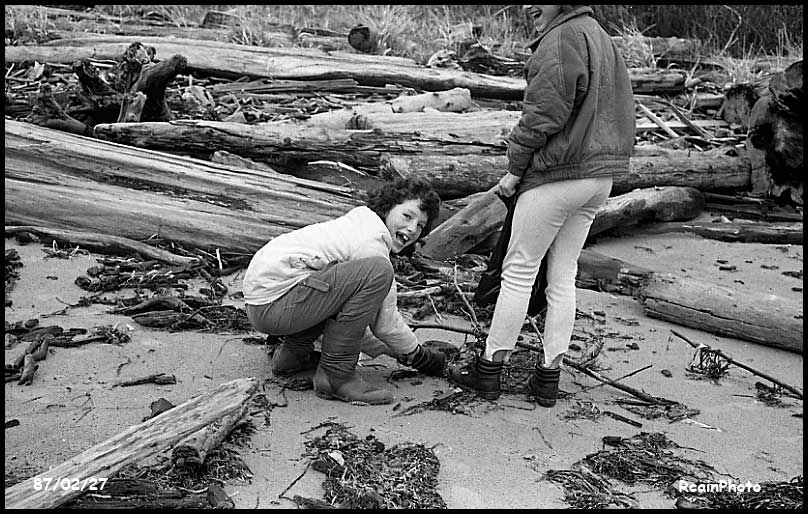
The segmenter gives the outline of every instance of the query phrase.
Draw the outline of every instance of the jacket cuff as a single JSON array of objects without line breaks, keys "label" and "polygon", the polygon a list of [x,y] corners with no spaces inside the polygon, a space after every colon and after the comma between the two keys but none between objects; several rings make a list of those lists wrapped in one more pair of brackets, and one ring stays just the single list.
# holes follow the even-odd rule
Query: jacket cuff
[{"label": "jacket cuff", "polygon": [[508,162],[507,171],[512,174],[517,176],[522,177],[529,166],[535,149],[531,147],[524,146],[511,140],[508,144],[508,148],[507,152]]},{"label": "jacket cuff", "polygon": [[523,177],[526,170],[527,169],[518,168],[514,166],[509,162],[509,163],[507,167],[507,171],[508,173],[519,177]]}]

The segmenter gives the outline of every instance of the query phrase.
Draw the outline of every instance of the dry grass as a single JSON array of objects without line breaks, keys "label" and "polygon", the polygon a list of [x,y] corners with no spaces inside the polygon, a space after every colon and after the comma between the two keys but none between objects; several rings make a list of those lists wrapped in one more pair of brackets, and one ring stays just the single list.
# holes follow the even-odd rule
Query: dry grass
[{"label": "dry grass", "polygon": [[9,44],[9,35],[13,39],[18,40],[31,41],[39,43],[48,40],[48,32],[54,29],[55,25],[48,19],[44,8],[36,6],[12,6],[6,5],[4,8],[4,27],[6,35],[6,44]]},{"label": "dry grass", "polygon": [[644,32],[637,27],[636,20],[632,20],[629,22],[619,26],[613,27],[612,31],[623,38],[617,43],[620,49],[623,57],[628,67],[633,68],[644,67],[655,68],[657,65],[657,58],[654,54],[652,46]]},{"label": "dry grass", "polygon": [[[516,5],[339,5],[99,5],[94,9],[110,15],[124,17],[150,15],[182,27],[201,23],[207,11],[218,10],[232,13],[240,20],[231,37],[232,41],[242,44],[261,46],[278,43],[278,38],[269,37],[282,25],[297,28],[320,28],[345,33],[359,23],[374,29],[379,36],[378,54],[410,57],[423,64],[438,50],[452,50],[457,43],[456,34],[458,26],[479,27],[477,42],[492,53],[511,58],[523,58],[526,54],[525,46],[535,35],[521,7]],[[674,36],[695,39],[702,49],[700,56],[706,59],[722,59],[734,79],[755,80],[761,65],[746,64],[765,55],[775,60],[771,67],[781,69],[802,57],[802,6],[630,5],[594,6],[596,18],[614,35],[621,35],[628,41],[623,49],[630,66],[656,66],[656,59],[643,36]],[[54,24],[45,17],[43,9],[30,6],[6,6],[5,11],[5,28],[18,41],[44,41]]]}]

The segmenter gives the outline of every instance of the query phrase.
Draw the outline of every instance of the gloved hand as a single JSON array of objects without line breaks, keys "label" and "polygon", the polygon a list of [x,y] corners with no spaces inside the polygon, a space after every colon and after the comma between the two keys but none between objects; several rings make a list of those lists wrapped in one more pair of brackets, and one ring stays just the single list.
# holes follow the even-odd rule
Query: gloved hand
[{"label": "gloved hand", "polygon": [[432,376],[442,376],[446,366],[447,360],[459,354],[459,349],[450,344],[439,341],[428,341],[423,344],[419,344],[417,348],[412,352],[399,358],[398,361],[404,365],[415,368],[425,374]]}]

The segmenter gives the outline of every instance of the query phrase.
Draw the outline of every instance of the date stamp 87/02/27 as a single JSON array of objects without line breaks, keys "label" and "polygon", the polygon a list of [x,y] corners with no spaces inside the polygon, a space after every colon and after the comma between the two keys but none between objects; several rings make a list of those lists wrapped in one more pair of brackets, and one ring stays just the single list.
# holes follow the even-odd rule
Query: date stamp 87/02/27
[{"label": "date stamp 87/02/27", "polygon": [[35,477],[33,483],[33,487],[35,491],[79,491],[83,492],[90,491],[102,491],[109,478],[101,477],[90,477],[83,479],[64,477],[58,477],[54,478],[48,477]]}]

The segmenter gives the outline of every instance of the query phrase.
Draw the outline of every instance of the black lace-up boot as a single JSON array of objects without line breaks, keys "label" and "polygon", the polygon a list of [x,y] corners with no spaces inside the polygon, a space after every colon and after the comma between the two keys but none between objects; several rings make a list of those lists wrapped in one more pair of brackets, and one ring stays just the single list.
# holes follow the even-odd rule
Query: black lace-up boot
[{"label": "black lace-up boot", "polygon": [[545,407],[551,407],[555,405],[558,396],[559,388],[560,368],[546,368],[539,364],[528,380],[528,385],[531,396],[535,398],[538,404]]},{"label": "black lace-up boot", "polygon": [[475,392],[480,397],[490,400],[496,400],[501,395],[500,382],[500,377],[503,366],[503,362],[493,362],[478,356],[473,363],[467,364],[464,366],[456,366],[450,369],[449,374],[450,380],[459,386]]}]

